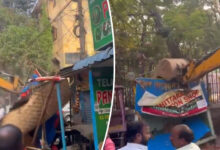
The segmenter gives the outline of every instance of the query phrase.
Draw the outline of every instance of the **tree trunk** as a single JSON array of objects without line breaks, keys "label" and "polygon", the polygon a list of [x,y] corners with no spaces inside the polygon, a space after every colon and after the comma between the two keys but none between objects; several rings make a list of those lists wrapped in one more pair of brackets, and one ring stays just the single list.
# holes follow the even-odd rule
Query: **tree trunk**
[{"label": "tree trunk", "polygon": [[147,34],[146,32],[147,28],[146,29],[147,23],[147,21],[143,19],[142,20],[142,24],[143,24],[142,28],[141,41],[140,46],[143,47],[144,45],[145,40],[144,40]]},{"label": "tree trunk", "polygon": [[162,36],[162,37],[166,38],[166,41],[169,53],[170,53],[171,57],[176,58],[181,58],[182,56],[181,52],[179,48],[179,41],[172,36],[172,30],[168,28],[163,25],[162,19],[160,15],[157,11],[156,9],[152,11],[151,14],[153,18],[155,23],[155,27],[158,35]]}]

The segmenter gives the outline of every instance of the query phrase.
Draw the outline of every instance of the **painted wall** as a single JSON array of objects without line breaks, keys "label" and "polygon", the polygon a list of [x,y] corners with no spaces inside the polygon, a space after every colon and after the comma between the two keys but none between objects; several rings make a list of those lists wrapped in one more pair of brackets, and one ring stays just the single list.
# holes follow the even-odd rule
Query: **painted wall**
[{"label": "painted wall", "polygon": [[[56,20],[52,22],[53,31],[54,39],[53,50],[53,54],[56,59],[60,61],[60,66],[61,68],[72,65],[79,60],[80,60],[80,43],[79,38],[78,38],[74,35],[73,30],[76,25],[78,25],[78,23],[75,18],[75,16],[77,13],[77,2],[72,1],[64,11],[62,11],[62,10],[67,3],[69,3],[69,0],[48,0],[47,3],[47,11],[49,15],[50,20],[52,20],[58,15],[61,10],[62,12],[59,16],[58,16]],[[88,0],[82,0],[84,19],[85,24],[84,25],[86,32],[85,47],[87,56],[90,56],[95,54],[93,43],[90,20],[88,4]]]}]

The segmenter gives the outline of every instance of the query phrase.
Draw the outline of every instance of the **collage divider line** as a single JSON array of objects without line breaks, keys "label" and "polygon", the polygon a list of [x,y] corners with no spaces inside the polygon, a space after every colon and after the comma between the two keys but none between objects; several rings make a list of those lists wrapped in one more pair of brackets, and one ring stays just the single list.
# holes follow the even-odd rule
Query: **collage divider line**
[{"label": "collage divider line", "polygon": [[114,99],[115,87],[115,67],[116,69],[115,64],[116,66],[115,59],[115,46],[114,31],[112,18],[111,7],[109,1],[110,0],[107,0],[109,12],[111,25],[112,34],[113,52],[113,82],[112,93],[112,97],[110,111],[109,115],[108,124],[107,126],[105,135],[101,149],[102,150],[104,149],[105,142],[107,137],[110,124],[112,113]]}]

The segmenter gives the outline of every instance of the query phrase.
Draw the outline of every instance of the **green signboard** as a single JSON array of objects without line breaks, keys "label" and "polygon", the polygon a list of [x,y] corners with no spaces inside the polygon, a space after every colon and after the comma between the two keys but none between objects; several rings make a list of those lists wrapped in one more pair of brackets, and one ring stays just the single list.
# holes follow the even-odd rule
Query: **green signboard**
[{"label": "green signboard", "polygon": [[91,25],[93,36],[94,46],[95,50],[99,50],[111,43],[112,43],[112,34],[111,21],[109,13],[109,8],[107,0],[88,0],[89,4],[90,15],[91,21]]},{"label": "green signboard", "polygon": [[[111,105],[113,81],[113,68],[111,67],[107,68],[104,68],[92,70],[90,80],[90,92],[92,92],[94,93],[90,96],[93,96],[93,98],[91,98],[92,102],[93,116],[93,121],[94,135],[95,136],[97,136],[93,138],[98,141],[97,142],[95,145],[99,145],[103,142],[107,127],[108,123],[109,116]],[[95,125],[95,129],[94,127]]]}]

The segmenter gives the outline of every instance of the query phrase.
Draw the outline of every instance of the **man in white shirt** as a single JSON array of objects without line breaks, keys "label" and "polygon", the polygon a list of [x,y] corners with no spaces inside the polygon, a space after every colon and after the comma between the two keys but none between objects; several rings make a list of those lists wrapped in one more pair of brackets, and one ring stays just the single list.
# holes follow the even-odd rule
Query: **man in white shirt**
[{"label": "man in white shirt", "polygon": [[171,142],[176,149],[179,150],[200,150],[200,148],[194,143],[192,143],[193,139],[194,139],[194,135],[192,130],[186,125],[182,124],[178,125],[177,125],[172,129],[170,138]]},{"label": "man in white shirt", "polygon": [[128,123],[126,135],[127,141],[128,141],[126,146],[125,146],[118,150],[148,150],[147,143],[151,136],[150,130],[149,126],[145,123],[141,121],[136,121],[129,124]]},{"label": "man in white shirt", "polygon": [[4,108],[0,108],[0,121],[5,115],[5,109]]}]

